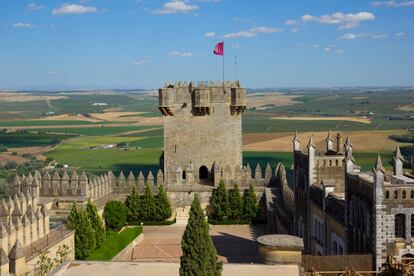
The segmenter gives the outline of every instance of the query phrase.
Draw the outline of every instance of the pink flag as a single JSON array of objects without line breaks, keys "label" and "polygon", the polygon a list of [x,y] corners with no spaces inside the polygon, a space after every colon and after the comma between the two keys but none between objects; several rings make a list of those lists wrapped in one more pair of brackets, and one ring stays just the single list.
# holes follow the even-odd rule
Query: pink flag
[{"label": "pink flag", "polygon": [[220,42],[218,43],[217,43],[215,47],[213,52],[215,55],[219,55],[223,56],[224,54],[224,42]]}]

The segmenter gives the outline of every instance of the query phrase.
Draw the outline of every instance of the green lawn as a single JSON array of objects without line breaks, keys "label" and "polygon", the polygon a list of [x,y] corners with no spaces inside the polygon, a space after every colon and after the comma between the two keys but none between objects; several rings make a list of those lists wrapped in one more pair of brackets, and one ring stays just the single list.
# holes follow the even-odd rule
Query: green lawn
[{"label": "green lawn", "polygon": [[110,260],[130,243],[139,235],[142,233],[142,227],[138,226],[139,227],[135,227],[127,228],[118,234],[119,233],[113,232],[108,232],[105,240],[101,246],[93,253],[86,260],[95,260],[108,261]]}]

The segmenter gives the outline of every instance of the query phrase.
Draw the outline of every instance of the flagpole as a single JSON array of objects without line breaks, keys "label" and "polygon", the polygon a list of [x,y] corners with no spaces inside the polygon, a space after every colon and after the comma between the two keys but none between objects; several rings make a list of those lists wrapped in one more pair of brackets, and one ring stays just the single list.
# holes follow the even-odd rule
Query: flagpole
[{"label": "flagpole", "polygon": [[235,56],[234,65],[234,69],[235,83],[237,80],[237,56]]},{"label": "flagpole", "polygon": [[223,53],[222,57],[224,58],[222,58],[223,64],[223,73],[222,71],[223,77],[223,89],[224,87],[224,82],[225,74],[225,70],[224,55],[224,39],[223,41]]}]

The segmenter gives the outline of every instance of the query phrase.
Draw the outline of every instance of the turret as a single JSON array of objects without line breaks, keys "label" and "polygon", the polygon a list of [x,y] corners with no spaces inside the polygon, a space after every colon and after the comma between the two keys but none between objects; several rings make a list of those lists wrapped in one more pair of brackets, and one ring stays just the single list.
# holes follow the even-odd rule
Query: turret
[{"label": "turret", "polygon": [[399,145],[397,145],[394,153],[393,160],[393,167],[394,175],[397,176],[402,176],[403,174],[403,165],[404,159],[400,151]]},{"label": "turret", "polygon": [[314,180],[314,173],[315,159],[314,161],[315,155],[315,148],[316,150],[313,140],[313,134],[310,138],[307,146],[308,150],[308,158],[309,162],[308,173],[309,178],[308,181],[308,185],[310,186],[313,184]]},{"label": "turret", "polygon": [[344,147],[345,147],[345,155],[346,159],[353,159],[353,148],[350,137],[348,136],[347,136]]},{"label": "turret", "polygon": [[332,151],[333,151],[334,145],[334,140],[331,135],[331,133],[329,130],[328,135],[326,139],[326,152],[328,153]]},{"label": "turret", "polygon": [[343,138],[341,133],[339,132],[338,132],[336,137],[337,139],[337,150],[336,150],[338,155],[342,155],[344,154],[343,143]]},{"label": "turret", "polygon": [[377,202],[379,202],[383,201],[384,197],[384,188],[385,170],[383,166],[381,158],[379,153],[378,153],[376,162],[375,166],[373,170],[374,182],[374,197]]},{"label": "turret", "polygon": [[160,168],[157,174],[157,186],[160,186],[164,184],[164,177],[163,173],[161,169]]},{"label": "turret", "polygon": [[293,147],[293,151],[300,151],[300,141],[298,136],[298,132],[296,130],[295,133],[294,137],[292,141]]}]

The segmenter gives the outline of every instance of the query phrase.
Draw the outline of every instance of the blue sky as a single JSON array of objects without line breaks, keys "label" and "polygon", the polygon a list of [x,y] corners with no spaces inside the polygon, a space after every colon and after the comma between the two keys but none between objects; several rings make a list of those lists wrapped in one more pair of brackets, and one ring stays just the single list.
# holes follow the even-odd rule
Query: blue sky
[{"label": "blue sky", "polygon": [[157,88],[167,80],[216,80],[221,78],[221,58],[212,54],[215,42],[225,40],[226,79],[234,79],[234,56],[237,56],[237,78],[241,80],[243,86],[254,88],[272,87],[383,86],[414,86],[414,0],[378,1],[350,0],[255,1],[251,0],[162,0],[119,0],[47,1],[1,0],[0,5],[0,89],[68,89],[91,88]]}]

